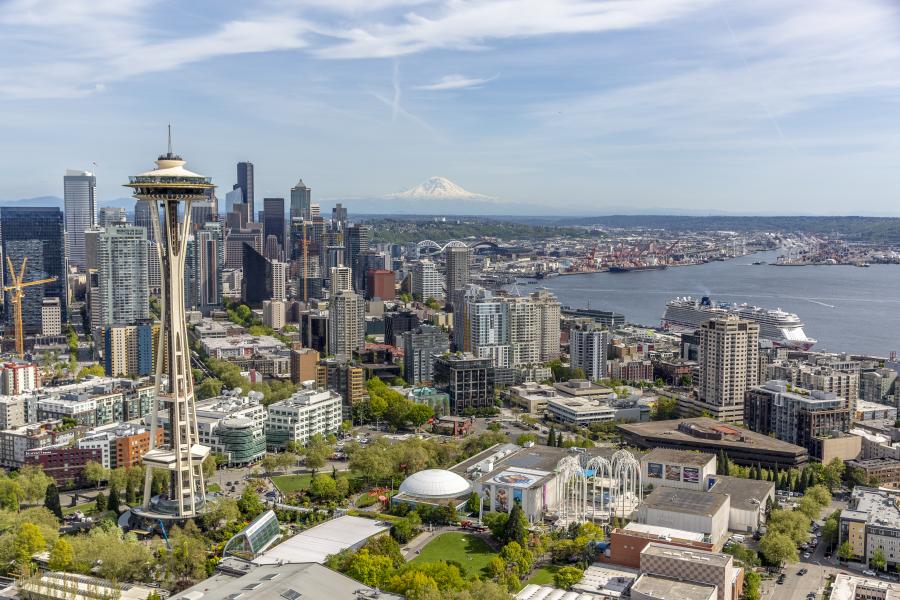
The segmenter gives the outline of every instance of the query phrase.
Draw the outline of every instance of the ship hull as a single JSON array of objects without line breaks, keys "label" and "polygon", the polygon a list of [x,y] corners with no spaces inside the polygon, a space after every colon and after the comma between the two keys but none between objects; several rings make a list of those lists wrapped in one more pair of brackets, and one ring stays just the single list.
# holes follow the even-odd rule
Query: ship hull
[{"label": "ship hull", "polygon": [[667,268],[667,265],[655,265],[636,267],[632,267],[618,266],[614,265],[609,267],[608,272],[613,273],[623,273],[643,271],[664,270]]}]

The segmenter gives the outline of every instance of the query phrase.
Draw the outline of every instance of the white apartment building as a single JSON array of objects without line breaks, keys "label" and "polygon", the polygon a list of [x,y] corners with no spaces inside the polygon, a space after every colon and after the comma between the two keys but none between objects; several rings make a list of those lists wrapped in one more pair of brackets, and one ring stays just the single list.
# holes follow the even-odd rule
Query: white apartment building
[{"label": "white apartment building", "polygon": [[272,261],[272,299],[278,301],[287,301],[287,286],[288,264],[280,261]]},{"label": "white apartment building", "polygon": [[574,327],[570,330],[570,365],[572,369],[581,368],[584,372],[585,378],[591,381],[605,378],[607,374],[607,356],[609,345],[609,332],[592,326]]},{"label": "white apartment building", "polygon": [[263,302],[263,324],[277,330],[285,326],[286,303],[282,300],[274,300],[268,300]]},{"label": "white apartment building", "polygon": [[56,336],[61,334],[61,308],[60,299],[55,297],[45,297],[42,301],[41,315],[42,314],[41,328],[42,335],[49,336]]},{"label": "white apartment building", "polygon": [[285,400],[269,405],[266,426],[266,441],[269,448],[281,448],[289,441],[295,441],[301,444],[306,444],[310,437],[318,432],[325,435],[339,431],[342,421],[342,397],[332,390],[318,390],[306,387]]},{"label": "white apartment building", "polygon": [[434,262],[428,259],[424,259],[417,262],[413,268],[412,277],[412,290],[414,295],[422,301],[425,301],[431,298],[440,300],[444,298],[443,283],[441,275],[438,271]]},{"label": "white apartment building", "polygon": [[700,330],[698,405],[712,414],[713,418],[727,422],[742,422],[744,417],[744,397],[747,390],[758,384],[758,352],[759,324],[732,316],[725,318],[710,319],[702,324]]}]

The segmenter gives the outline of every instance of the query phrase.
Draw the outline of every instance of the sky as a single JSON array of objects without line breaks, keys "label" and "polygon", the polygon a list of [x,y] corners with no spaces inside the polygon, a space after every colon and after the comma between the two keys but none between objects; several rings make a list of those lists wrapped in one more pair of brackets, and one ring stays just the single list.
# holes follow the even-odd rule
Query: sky
[{"label": "sky", "polygon": [[493,197],[498,213],[592,214],[633,211],[703,211],[748,214],[900,214],[900,135],[900,3],[875,0],[755,0],[751,2],[700,0],[270,0],[250,2],[135,0],[2,0],[0,9],[0,200],[61,194],[65,169],[94,170],[102,203],[128,194],[121,186],[130,175],[151,168],[154,157],[165,150],[166,124],[173,126],[174,146],[193,170],[212,176],[222,198],[236,180],[235,162],[250,159],[256,166],[256,197],[287,195],[301,177],[324,208],[341,199],[382,197],[440,175],[475,193]]}]

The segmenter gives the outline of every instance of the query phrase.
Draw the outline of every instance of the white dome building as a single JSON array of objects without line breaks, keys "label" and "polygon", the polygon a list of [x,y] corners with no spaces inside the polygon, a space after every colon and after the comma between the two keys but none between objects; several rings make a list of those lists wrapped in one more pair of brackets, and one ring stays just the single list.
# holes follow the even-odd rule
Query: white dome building
[{"label": "white dome building", "polygon": [[423,504],[428,505],[446,505],[448,501],[452,501],[458,508],[465,504],[471,492],[471,485],[467,480],[452,471],[440,469],[427,469],[408,476],[399,486],[399,494],[392,499],[396,502],[403,502],[415,505]]}]

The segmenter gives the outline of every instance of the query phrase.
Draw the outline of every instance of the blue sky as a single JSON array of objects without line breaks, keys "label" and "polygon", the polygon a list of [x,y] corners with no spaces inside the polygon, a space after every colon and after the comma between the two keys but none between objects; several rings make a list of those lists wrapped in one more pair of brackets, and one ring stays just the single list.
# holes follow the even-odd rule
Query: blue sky
[{"label": "blue sky", "polygon": [[874,0],[717,2],[710,0],[274,0],[242,3],[133,0],[5,0],[0,15],[0,134],[0,199],[61,194],[65,168],[95,169],[102,201],[127,195],[119,185],[131,174],[146,169],[165,145],[165,124],[173,123],[176,150],[226,191],[235,181],[234,162],[249,159],[257,166],[257,196],[285,196],[301,176],[324,207],[342,198],[382,196],[438,174],[470,190],[497,198],[512,211],[601,213],[613,209],[689,209],[740,213],[899,214],[900,162],[900,4]]}]

